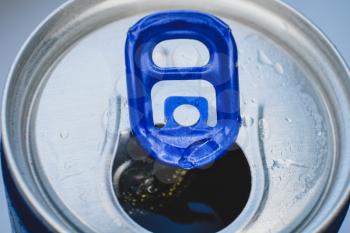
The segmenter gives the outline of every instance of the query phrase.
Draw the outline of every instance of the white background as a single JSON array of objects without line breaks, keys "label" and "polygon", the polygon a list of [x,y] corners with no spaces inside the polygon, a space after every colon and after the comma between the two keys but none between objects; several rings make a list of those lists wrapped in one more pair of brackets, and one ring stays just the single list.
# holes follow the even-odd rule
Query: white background
[{"label": "white background", "polygon": [[[1,93],[10,67],[20,47],[31,32],[48,14],[65,1],[63,0],[0,0],[0,93]],[[350,12],[350,0],[284,0],[302,13],[317,25],[328,37],[336,46],[341,53],[349,65],[350,61]],[[0,181],[0,233],[9,233],[10,229],[2,179]],[[350,232],[350,210],[341,229],[340,233],[346,233]]]}]

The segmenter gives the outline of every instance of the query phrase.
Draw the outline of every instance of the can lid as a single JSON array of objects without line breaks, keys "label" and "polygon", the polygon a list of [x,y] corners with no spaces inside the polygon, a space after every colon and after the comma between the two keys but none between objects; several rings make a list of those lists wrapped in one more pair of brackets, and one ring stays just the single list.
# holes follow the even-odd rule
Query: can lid
[{"label": "can lid", "polygon": [[[223,230],[227,232],[269,232],[271,226],[277,231],[288,232],[295,231],[316,232],[321,231],[330,223],[347,199],[350,192],[350,120],[350,75],[349,70],[335,49],[319,31],[299,14],[278,1],[239,0],[235,1],[215,0],[190,1],[186,0],[150,0],[88,1],[78,0],[68,2],[39,27],[23,48],[11,71],[5,92],[4,103],[1,115],[4,150],[9,169],[20,191],[28,204],[45,223],[57,232],[145,232],[143,228],[135,224],[121,207],[113,189],[112,172],[117,150],[124,135],[130,134],[130,121],[125,66],[125,42],[129,28],[148,14],[162,10],[191,9],[206,12],[220,18],[231,28],[238,50],[239,62],[240,111],[242,122],[236,141],[244,153],[250,166],[252,180],[250,196],[246,206],[238,218]],[[154,85],[152,108],[156,124],[163,121],[166,99],[170,96],[181,97],[204,97],[208,102],[208,121],[212,127],[218,122],[212,110],[216,103],[213,86],[205,80],[181,80],[171,85],[167,83],[175,80],[165,80]],[[195,55],[200,61],[207,61],[205,49],[191,41],[191,49],[183,48],[184,41],[180,40],[155,48],[151,56],[164,58],[164,64],[193,64],[181,55],[182,51]],[[226,185],[232,185],[228,176]],[[125,150],[134,146],[130,143]],[[194,91],[193,86],[201,87]]]},{"label": "can lid", "polygon": [[[240,125],[239,104],[238,75],[236,63],[237,59],[237,49],[231,31],[227,25],[215,17],[210,15],[192,11],[167,11],[147,16],[138,22],[129,30],[125,49],[128,91],[128,99],[131,127],[133,132],[146,150],[154,157],[166,163],[188,169],[201,167],[213,162],[222,155],[235,142]],[[203,97],[176,96],[168,97],[165,101],[165,116],[166,122],[164,126],[160,128],[156,126],[153,119],[151,90],[158,82],[167,81],[167,85],[173,85],[172,81],[181,81],[183,80],[204,80],[213,86],[216,104],[217,124],[212,127],[207,125],[208,117],[208,101]],[[195,67],[180,67],[161,68],[155,65],[151,55],[156,45],[163,41],[174,39],[195,39],[205,44],[210,52],[209,62],[205,66]],[[178,123],[173,115],[176,109],[184,104],[195,106],[199,111],[199,120],[192,125],[186,127]]]}]

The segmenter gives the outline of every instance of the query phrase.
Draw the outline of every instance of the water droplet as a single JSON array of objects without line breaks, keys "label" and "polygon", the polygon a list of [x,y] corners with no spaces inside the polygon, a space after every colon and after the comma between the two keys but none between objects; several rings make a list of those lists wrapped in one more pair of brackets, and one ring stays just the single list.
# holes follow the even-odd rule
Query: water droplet
[{"label": "water droplet", "polygon": [[276,63],[274,66],[275,71],[280,74],[282,74],[280,75],[284,74],[284,70],[283,66],[279,63]]},{"label": "water droplet", "polygon": [[257,101],[253,98],[250,99],[251,103],[255,103]]},{"label": "water droplet", "polygon": [[259,135],[260,139],[263,140],[267,139],[270,135],[270,130],[267,120],[266,120],[262,118],[258,121]]},{"label": "water droplet", "polygon": [[60,134],[60,138],[63,139],[67,139],[69,137],[69,133],[66,131],[61,131]]},{"label": "water droplet", "polygon": [[293,120],[289,118],[285,118],[285,120],[289,123],[293,122],[291,121]]},{"label": "water droplet", "polygon": [[273,160],[272,162],[271,169],[274,170],[278,168],[281,168],[281,164],[276,160]]},{"label": "water droplet", "polygon": [[79,195],[79,199],[84,202],[87,202],[87,194],[88,193],[84,192]]},{"label": "water droplet", "polygon": [[242,119],[242,125],[245,127],[249,127],[253,125],[254,123],[254,119],[248,116],[249,117],[244,116]]},{"label": "water droplet", "polygon": [[127,107],[128,105],[128,101],[125,97],[122,101],[122,103],[123,107]]},{"label": "water droplet", "polygon": [[261,50],[259,50],[258,53],[258,61],[262,64],[267,65],[271,65],[273,64],[269,57]]},{"label": "water droplet", "polygon": [[281,25],[281,29],[288,32],[289,30],[289,26],[287,22],[281,22],[280,27]]}]

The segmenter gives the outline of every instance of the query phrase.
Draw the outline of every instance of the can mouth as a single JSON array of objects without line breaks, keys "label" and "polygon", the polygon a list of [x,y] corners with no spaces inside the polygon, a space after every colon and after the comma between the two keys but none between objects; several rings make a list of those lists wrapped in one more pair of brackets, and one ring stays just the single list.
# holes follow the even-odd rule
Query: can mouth
[{"label": "can mouth", "polygon": [[120,140],[113,168],[112,177],[115,195],[125,212],[131,219],[144,228],[152,232],[201,232],[208,233],[220,231],[228,226],[241,214],[249,199],[252,185],[250,167],[244,153],[237,144],[232,145],[223,157],[208,166],[189,171],[163,164],[152,158],[145,152],[133,135],[130,134]]}]

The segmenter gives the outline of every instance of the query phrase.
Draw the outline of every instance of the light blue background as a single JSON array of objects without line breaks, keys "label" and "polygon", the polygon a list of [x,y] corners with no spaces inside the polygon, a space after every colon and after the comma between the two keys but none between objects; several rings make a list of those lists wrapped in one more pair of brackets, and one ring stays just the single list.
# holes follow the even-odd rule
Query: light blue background
[{"label": "light blue background", "polygon": [[[52,11],[61,4],[65,0],[0,0],[0,92],[1,94],[7,74],[16,54],[25,40],[36,26]],[[306,16],[320,28],[336,46],[349,65],[350,61],[350,0],[284,0]],[[10,229],[7,210],[2,181],[1,178],[0,185],[0,233],[9,233]],[[350,210],[341,229],[340,233],[346,233],[350,232]]]}]

